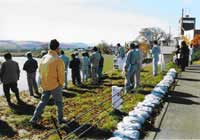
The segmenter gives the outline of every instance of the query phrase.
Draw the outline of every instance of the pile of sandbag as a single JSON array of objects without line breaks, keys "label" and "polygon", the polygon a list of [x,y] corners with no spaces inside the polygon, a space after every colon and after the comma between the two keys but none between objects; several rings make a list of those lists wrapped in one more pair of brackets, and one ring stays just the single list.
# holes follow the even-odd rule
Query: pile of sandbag
[{"label": "pile of sandbag", "polygon": [[140,137],[140,133],[142,126],[145,122],[146,121],[150,119],[156,107],[160,105],[162,101],[162,99],[166,94],[167,93],[169,88],[174,81],[174,80],[176,76],[176,70],[174,69],[170,69],[166,75],[164,76],[163,80],[158,83],[155,87],[150,94],[147,95],[143,101],[144,102],[139,102],[135,108],[131,111],[130,111],[128,116],[124,117],[122,121],[118,123],[117,128],[118,129],[113,132],[114,137],[113,137],[108,140],[138,140]]}]

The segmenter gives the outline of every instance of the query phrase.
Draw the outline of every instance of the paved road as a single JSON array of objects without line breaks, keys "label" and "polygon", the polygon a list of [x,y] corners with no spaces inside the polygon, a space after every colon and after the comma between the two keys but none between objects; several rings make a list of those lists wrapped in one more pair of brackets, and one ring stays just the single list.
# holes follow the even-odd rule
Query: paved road
[{"label": "paved road", "polygon": [[157,131],[150,131],[148,136],[144,139],[154,139],[158,140],[163,139],[200,139],[200,65],[193,65],[189,67],[188,67],[185,72],[182,72],[180,76],[177,79],[178,81],[174,91],[171,93],[169,95],[166,99],[167,104],[166,102],[163,112],[156,120],[157,129],[154,129]]}]

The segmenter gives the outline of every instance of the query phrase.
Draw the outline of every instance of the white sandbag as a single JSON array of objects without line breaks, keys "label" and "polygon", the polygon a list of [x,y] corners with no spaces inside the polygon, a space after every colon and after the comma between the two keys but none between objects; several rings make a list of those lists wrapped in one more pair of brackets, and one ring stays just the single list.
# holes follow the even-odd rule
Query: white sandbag
[{"label": "white sandbag", "polygon": [[154,110],[150,107],[144,106],[140,106],[136,105],[138,106],[134,107],[134,110],[139,110],[148,112],[150,115],[153,111]]},{"label": "white sandbag", "polygon": [[174,78],[168,75],[164,76],[164,80],[163,78],[164,82],[171,84],[170,85],[173,83],[174,79]]},{"label": "white sandbag", "polygon": [[158,97],[163,98],[165,96],[163,94],[156,92],[153,91],[150,93]]},{"label": "white sandbag", "polygon": [[151,107],[153,109],[155,106],[156,105],[150,102],[149,103],[147,102],[142,101],[144,102],[140,102],[136,105],[139,106],[144,106]]},{"label": "white sandbag", "polygon": [[[173,68],[171,68],[168,72],[175,74],[176,77],[176,73],[177,73],[175,69]],[[174,78],[175,78],[175,77],[174,76]]]},{"label": "white sandbag", "polygon": [[168,75],[172,77],[173,78],[177,77],[176,76],[176,73],[170,72],[169,72],[165,75]]},{"label": "white sandbag", "polygon": [[161,98],[152,94],[148,94],[150,95],[145,96],[145,99],[150,99],[155,100],[153,99],[160,100],[161,100]]},{"label": "white sandbag", "polygon": [[130,130],[125,131],[115,130],[114,132],[114,136],[122,137],[123,139],[124,140],[128,138],[132,140],[139,140],[140,134],[141,133],[137,130],[130,131]]},{"label": "white sandbag", "polygon": [[117,129],[120,130],[124,130],[122,131],[129,130],[140,130],[142,126],[141,125],[141,124],[136,122],[132,123],[128,123],[120,122],[117,124]]},{"label": "white sandbag", "polygon": [[127,116],[123,118],[123,122],[126,124],[131,123],[135,123],[135,122],[143,124],[145,121],[146,120],[142,117],[136,116]]},{"label": "white sandbag", "polygon": [[[130,117],[134,117],[138,118],[138,123],[144,124],[142,123],[144,123],[146,119],[140,114],[138,112],[138,115],[136,111],[135,113],[130,113],[129,115]],[[126,120],[126,119],[122,121],[125,123],[129,123],[128,119]],[[130,110],[130,112],[131,112],[131,111]]]},{"label": "white sandbag", "polygon": [[151,102],[147,100],[148,101],[143,101],[141,104],[141,105],[153,108],[155,108],[156,104],[154,104]]},{"label": "white sandbag", "polygon": [[146,99],[142,102],[145,104],[150,104],[159,105],[161,101],[156,99]]},{"label": "white sandbag", "polygon": [[168,90],[164,90],[166,89],[161,87],[156,86],[153,90],[153,92],[157,92],[162,94],[165,95],[167,91]]},{"label": "white sandbag", "polygon": [[120,94],[123,90],[123,88],[121,87],[116,86],[112,86],[112,107],[115,109],[120,110],[121,108],[121,104],[123,103],[123,99],[122,99]]},{"label": "white sandbag", "polygon": [[134,110],[129,112],[129,116],[136,116],[134,115],[142,116],[145,120],[149,118],[150,116],[150,114],[148,112],[139,110]]},{"label": "white sandbag", "polygon": [[165,82],[167,81],[163,79],[163,80],[158,83],[157,86],[164,86],[168,88],[169,86],[170,88],[170,84]]},{"label": "white sandbag", "polygon": [[122,137],[116,136],[117,137],[112,137],[107,140],[131,140],[129,139],[123,139]]},{"label": "white sandbag", "polygon": [[165,84],[164,80],[160,82],[155,86],[157,87],[161,87],[163,90],[167,91],[169,86],[171,86],[167,84],[166,86],[166,82]]}]

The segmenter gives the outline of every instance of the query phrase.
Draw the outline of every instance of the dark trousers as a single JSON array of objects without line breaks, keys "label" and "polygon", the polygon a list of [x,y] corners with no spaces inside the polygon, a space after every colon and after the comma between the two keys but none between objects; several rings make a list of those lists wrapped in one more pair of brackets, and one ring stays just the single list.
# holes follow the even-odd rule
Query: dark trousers
[{"label": "dark trousers", "polygon": [[30,95],[33,95],[33,87],[35,91],[38,95],[38,88],[35,77],[36,77],[36,72],[32,72],[34,73],[27,73],[27,79],[29,90]]},{"label": "dark trousers", "polygon": [[11,91],[15,93],[17,101],[18,100],[19,101],[20,100],[19,95],[19,91],[17,87],[17,83],[15,81],[14,83],[4,84],[3,85],[3,90],[8,103],[10,103],[10,88],[11,90]]},{"label": "dark trousers", "polygon": [[186,66],[188,65],[188,60],[184,58],[182,58],[180,59],[181,63],[180,61],[182,71],[184,71]]},{"label": "dark trousers", "polygon": [[80,85],[81,84],[81,80],[80,71],[73,71],[72,69],[72,82],[75,86],[76,84],[76,80],[77,82],[77,84]]}]

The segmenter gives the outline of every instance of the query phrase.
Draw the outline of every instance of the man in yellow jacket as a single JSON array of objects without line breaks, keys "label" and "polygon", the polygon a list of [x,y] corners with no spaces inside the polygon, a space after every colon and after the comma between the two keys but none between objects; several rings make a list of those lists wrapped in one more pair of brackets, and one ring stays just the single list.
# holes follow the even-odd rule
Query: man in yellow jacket
[{"label": "man in yellow jacket", "polygon": [[43,93],[40,101],[35,110],[32,118],[30,121],[31,124],[37,124],[38,119],[49,100],[50,96],[52,95],[54,100],[57,107],[57,120],[59,124],[67,122],[63,119],[63,110],[62,93],[62,89],[64,82],[65,77],[64,73],[65,68],[64,67],[64,62],[60,59],[58,55],[60,51],[59,46],[59,42],[55,39],[50,41],[50,49],[48,52],[48,54],[44,55],[39,66],[39,70],[41,81],[41,86],[43,89]]}]

